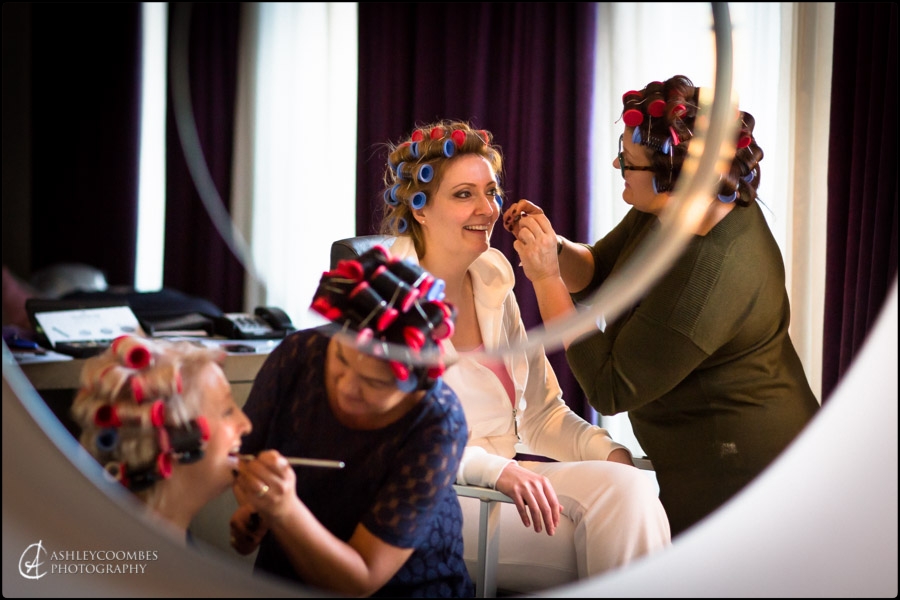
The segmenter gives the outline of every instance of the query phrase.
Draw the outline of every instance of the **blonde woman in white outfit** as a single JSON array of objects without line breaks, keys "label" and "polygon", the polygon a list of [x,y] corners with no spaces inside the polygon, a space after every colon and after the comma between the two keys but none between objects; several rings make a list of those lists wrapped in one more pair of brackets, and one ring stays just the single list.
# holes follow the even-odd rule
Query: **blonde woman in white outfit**
[{"label": "blonde woman in white outfit", "polygon": [[[455,390],[463,405],[470,432],[469,442],[458,472],[457,483],[495,488],[515,500],[515,504],[502,504],[498,588],[514,592],[534,591],[604,572],[670,545],[671,539],[668,521],[651,479],[634,467],[629,449],[613,441],[606,430],[588,423],[569,409],[544,351],[506,356],[501,364],[482,364],[466,356],[466,351],[503,349],[519,345],[527,336],[513,289],[515,280],[511,265],[502,253],[490,247],[491,233],[501,211],[502,195],[498,182],[503,160],[488,131],[473,129],[465,122],[444,121],[416,129],[406,141],[389,147],[382,233],[398,236],[391,248],[393,256],[417,262],[445,283],[446,300],[457,306],[456,330],[448,341],[448,363],[456,352],[460,359],[445,371],[444,380]],[[467,562],[476,559],[479,500],[462,497]],[[524,453],[546,457],[555,462],[532,461]]]}]

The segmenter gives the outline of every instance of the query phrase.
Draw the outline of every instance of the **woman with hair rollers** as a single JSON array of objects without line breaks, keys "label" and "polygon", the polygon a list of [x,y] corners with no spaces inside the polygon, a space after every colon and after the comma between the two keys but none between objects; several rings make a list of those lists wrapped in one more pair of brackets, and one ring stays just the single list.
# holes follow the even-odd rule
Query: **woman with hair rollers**
[{"label": "woman with hair rollers", "polygon": [[171,342],[122,335],[106,351],[85,361],[81,376],[82,385],[73,403],[71,414],[81,430],[80,442],[105,468],[107,472],[131,491],[155,513],[174,525],[179,535],[189,539],[188,528],[192,520],[206,504],[230,488],[243,436],[250,432],[251,424],[233,399],[230,385],[220,365],[225,356],[223,351],[200,347],[190,342]]},{"label": "woman with hair rollers", "polygon": [[[592,406],[604,416],[627,411],[638,441],[652,460],[674,536],[684,531],[726,502],[777,457],[813,417],[819,407],[789,335],[790,309],[781,254],[757,202],[763,154],[753,134],[754,118],[740,111],[735,155],[729,169],[723,173],[703,218],[699,220],[686,247],[665,274],[637,302],[604,327],[567,344],[566,358]],[[693,136],[699,91],[687,77],[678,74],[665,82],[651,82],[644,89],[623,94],[624,129],[613,164],[624,179],[623,199],[633,207],[613,230],[592,245],[572,243],[557,235],[542,210],[525,199],[511,205],[505,214],[505,226],[517,237],[514,246],[535,291],[545,323],[569,314],[633,257],[644,239],[660,226],[660,217],[670,202]]]},{"label": "woman with hair rollers", "polygon": [[[453,331],[453,307],[443,301],[440,282],[418,266],[397,261],[379,245],[355,260],[345,260],[323,275],[311,307],[333,324],[289,334],[272,352],[257,375],[245,408],[255,428],[243,445],[244,452],[259,453],[257,460],[242,460],[233,491],[241,505],[231,519],[233,546],[245,555],[259,546],[256,569],[343,595],[403,597],[473,597],[475,589],[464,564],[460,506],[452,486],[468,432],[463,413],[453,389],[443,383],[442,340]],[[285,455],[341,462],[343,469],[304,467],[295,473]]]},{"label": "woman with hair rollers", "polygon": [[[458,310],[455,330],[447,344],[455,359],[444,378],[459,396],[471,434],[457,476],[457,483],[494,488],[509,496],[516,504],[501,504],[501,530],[497,580],[500,590],[528,593],[604,572],[669,545],[669,526],[655,489],[647,475],[634,468],[629,450],[613,441],[605,430],[590,424],[569,409],[544,351],[511,353],[499,362],[481,363],[465,353],[480,350],[510,350],[528,341],[513,290],[515,281],[511,263],[489,243],[503,203],[500,185],[503,157],[488,131],[476,129],[464,122],[444,121],[418,128],[401,143],[389,146],[384,195],[386,207],[381,233],[397,236],[392,246],[393,254],[416,262],[445,282],[445,294]],[[462,498],[467,557],[473,560],[477,551],[478,499]],[[554,536],[561,524],[573,535]]]}]

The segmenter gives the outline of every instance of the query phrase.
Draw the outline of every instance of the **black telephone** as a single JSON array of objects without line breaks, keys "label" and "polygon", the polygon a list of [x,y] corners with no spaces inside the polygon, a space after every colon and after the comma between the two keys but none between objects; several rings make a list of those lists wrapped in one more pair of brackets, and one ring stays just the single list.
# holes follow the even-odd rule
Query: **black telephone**
[{"label": "black telephone", "polygon": [[253,314],[247,313],[226,313],[216,318],[215,325],[216,334],[231,339],[280,339],[296,329],[287,314],[281,308],[260,306],[255,309]]}]

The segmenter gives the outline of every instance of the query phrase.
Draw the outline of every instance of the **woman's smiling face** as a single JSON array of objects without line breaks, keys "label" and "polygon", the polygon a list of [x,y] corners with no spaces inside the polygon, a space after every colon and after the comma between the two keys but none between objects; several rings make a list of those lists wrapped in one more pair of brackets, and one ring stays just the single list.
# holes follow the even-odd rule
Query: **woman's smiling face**
[{"label": "woman's smiling face", "polygon": [[475,154],[464,154],[450,160],[443,172],[439,187],[425,207],[416,212],[425,234],[426,247],[429,252],[458,254],[463,253],[476,257],[490,248],[490,240],[494,225],[499,217],[500,209],[497,199],[499,188],[496,174],[487,159]]}]

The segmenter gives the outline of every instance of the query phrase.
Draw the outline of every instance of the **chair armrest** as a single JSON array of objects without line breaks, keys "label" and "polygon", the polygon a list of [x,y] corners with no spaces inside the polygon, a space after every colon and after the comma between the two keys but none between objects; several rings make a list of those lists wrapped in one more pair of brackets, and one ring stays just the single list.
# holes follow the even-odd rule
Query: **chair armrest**
[{"label": "chair armrest", "polygon": [[501,502],[514,503],[512,499],[503,493],[493,489],[479,486],[472,486],[468,485],[454,484],[454,488],[458,496],[461,496],[477,498],[485,502],[492,501],[497,501]]}]

